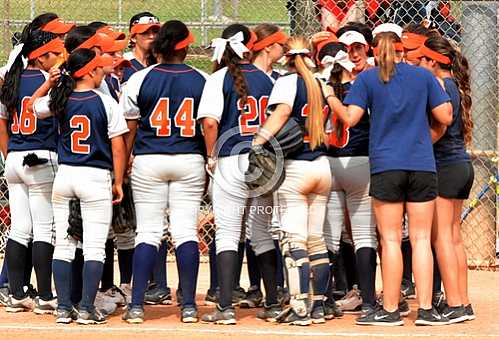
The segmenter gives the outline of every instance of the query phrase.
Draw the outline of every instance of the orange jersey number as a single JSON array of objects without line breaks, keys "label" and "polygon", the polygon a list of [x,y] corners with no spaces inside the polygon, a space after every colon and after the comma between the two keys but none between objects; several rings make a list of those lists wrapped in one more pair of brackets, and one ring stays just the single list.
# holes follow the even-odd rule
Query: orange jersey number
[{"label": "orange jersey number", "polygon": [[71,133],[71,152],[79,154],[90,154],[90,145],[82,143],[86,141],[89,138],[91,129],[91,123],[88,117],[84,115],[74,115],[70,120],[70,128],[77,129]]},{"label": "orange jersey number", "polygon": [[253,135],[257,132],[259,127],[264,124],[265,120],[265,112],[267,107],[269,96],[263,96],[258,100],[252,96],[248,96],[246,105],[243,107],[240,99],[237,103],[238,109],[241,113],[239,117],[239,128],[241,136],[248,136]]},{"label": "orange jersey number", "polygon": [[31,135],[36,131],[37,125],[37,118],[34,112],[29,112],[27,109],[27,104],[31,97],[24,97],[21,102],[21,112],[19,116],[17,112],[12,116],[13,120],[11,126],[11,132],[14,134]]},{"label": "orange jersey number", "polygon": [[329,133],[329,144],[335,147],[339,148],[343,148],[348,144],[349,140],[349,127],[339,119],[339,118],[334,112],[331,119],[333,131]]},{"label": "orange jersey number", "polygon": [[[161,137],[167,137],[171,135],[171,127],[170,110],[169,106],[170,100],[169,98],[160,98],[149,118],[150,126],[156,130],[156,136]],[[183,137],[191,137],[195,136],[194,104],[194,98],[184,98],[174,117],[174,125],[180,129],[180,135]]]}]

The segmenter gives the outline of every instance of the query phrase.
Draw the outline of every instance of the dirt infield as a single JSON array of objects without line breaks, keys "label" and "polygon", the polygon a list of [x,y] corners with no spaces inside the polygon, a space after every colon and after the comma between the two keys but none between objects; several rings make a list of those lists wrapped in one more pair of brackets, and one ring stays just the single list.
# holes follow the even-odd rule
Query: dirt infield
[{"label": "dirt infield", "polygon": [[[257,337],[262,339],[311,338],[353,338],[357,339],[419,337],[445,339],[483,338],[492,339],[499,339],[499,272],[478,272],[472,271],[470,275],[470,293],[477,316],[475,321],[450,326],[434,327],[416,327],[412,324],[416,317],[416,306],[414,300],[410,300],[412,313],[405,320],[405,327],[363,327],[354,325],[355,316],[347,315],[340,319],[335,319],[323,325],[313,325],[309,327],[288,326],[271,324],[255,319],[256,310],[238,310],[238,326],[218,326],[202,324],[183,324],[179,322],[178,309],[174,306],[154,306],[146,308],[146,322],[141,325],[129,325],[121,321],[121,310],[110,317],[107,324],[98,326],[56,325],[53,316],[37,316],[32,313],[8,314],[0,307],[0,339],[58,340],[56,339],[89,340],[103,339],[110,340],[124,340],[169,339],[192,339],[213,340],[228,339],[253,340]],[[198,292],[204,292],[208,286],[207,264],[202,264]],[[175,288],[176,280],[173,264],[169,264],[169,285]],[[198,295],[198,302],[201,306],[204,295]],[[210,307],[200,307],[201,313],[210,309]]]}]

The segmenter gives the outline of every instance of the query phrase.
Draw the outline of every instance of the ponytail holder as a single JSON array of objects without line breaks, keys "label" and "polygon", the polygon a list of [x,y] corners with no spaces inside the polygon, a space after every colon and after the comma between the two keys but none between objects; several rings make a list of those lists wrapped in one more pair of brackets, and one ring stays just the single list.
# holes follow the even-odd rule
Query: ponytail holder
[{"label": "ponytail holder", "polygon": [[211,47],[214,48],[214,52],[211,61],[216,61],[220,64],[222,58],[228,43],[232,49],[236,54],[239,58],[243,59],[244,53],[250,51],[247,46],[243,44],[244,39],[244,35],[242,31],[240,31],[228,39],[220,38],[216,38],[212,40]]},{"label": "ponytail holder", "polygon": [[184,39],[176,44],[174,48],[174,50],[180,50],[185,48],[191,44],[191,43],[195,42],[195,38],[193,34],[189,30],[188,36]]},{"label": "ponytail holder", "polygon": [[347,53],[343,51],[339,51],[334,57],[329,55],[325,56],[320,63],[324,66],[324,70],[321,72],[321,76],[325,79],[329,78],[332,70],[336,64],[340,65],[349,72],[353,72],[352,71],[356,65],[352,62],[351,62]]},{"label": "ponytail holder", "polygon": [[311,53],[309,49],[304,48],[302,49],[293,49],[289,50],[286,54],[286,56],[293,57],[299,55],[301,55],[309,57],[311,56]]}]

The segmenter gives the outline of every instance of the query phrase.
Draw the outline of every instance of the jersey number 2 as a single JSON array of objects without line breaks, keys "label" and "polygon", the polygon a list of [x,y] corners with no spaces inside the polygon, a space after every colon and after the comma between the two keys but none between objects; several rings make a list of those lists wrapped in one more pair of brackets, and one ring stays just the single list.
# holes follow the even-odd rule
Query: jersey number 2
[{"label": "jersey number 2", "polygon": [[90,154],[90,145],[82,143],[88,139],[90,135],[91,127],[90,121],[88,117],[83,115],[74,115],[70,120],[70,127],[76,130],[71,133],[71,152],[78,154]]},{"label": "jersey number 2", "polygon": [[[156,130],[156,136],[161,137],[167,137],[171,135],[170,102],[169,98],[160,98],[149,118],[150,126]],[[180,136],[185,137],[191,137],[195,136],[194,104],[194,98],[184,98],[177,111],[174,117],[174,125],[180,129]]]},{"label": "jersey number 2", "polygon": [[240,135],[244,136],[253,135],[258,131],[259,126],[264,124],[265,120],[265,112],[267,107],[269,96],[263,96],[258,100],[252,96],[248,96],[247,99],[246,105],[243,107],[240,100],[237,101],[238,109],[241,113],[239,117],[239,125]]},{"label": "jersey number 2", "polygon": [[12,115],[13,120],[11,126],[11,132],[14,134],[31,135],[36,131],[37,123],[37,118],[34,112],[29,112],[27,109],[27,104],[31,97],[24,97],[21,102],[21,112],[18,118],[18,112]]}]

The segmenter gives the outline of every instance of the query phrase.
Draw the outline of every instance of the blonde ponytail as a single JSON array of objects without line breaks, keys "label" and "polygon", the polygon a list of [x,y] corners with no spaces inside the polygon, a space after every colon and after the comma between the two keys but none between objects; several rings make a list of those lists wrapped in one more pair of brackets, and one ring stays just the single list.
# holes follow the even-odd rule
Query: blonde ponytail
[{"label": "blonde ponytail", "polygon": [[400,42],[400,40],[396,34],[391,32],[385,32],[377,35],[374,41],[374,46],[376,46],[378,52],[378,56],[379,74],[381,81],[385,83],[389,82],[395,72],[396,58],[396,52],[394,44],[396,42]]}]

